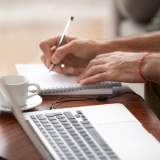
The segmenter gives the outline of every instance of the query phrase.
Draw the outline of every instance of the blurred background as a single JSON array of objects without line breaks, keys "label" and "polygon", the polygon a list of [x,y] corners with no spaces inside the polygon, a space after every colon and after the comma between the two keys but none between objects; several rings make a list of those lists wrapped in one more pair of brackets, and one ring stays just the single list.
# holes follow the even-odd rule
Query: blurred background
[{"label": "blurred background", "polygon": [[72,16],[75,18],[73,23],[68,34],[87,38],[98,39],[106,39],[108,36],[108,27],[107,22],[109,11],[109,6],[107,0],[0,0],[0,71],[3,75],[8,74],[13,74],[17,73],[15,66],[16,63],[41,63],[40,56],[42,53],[39,48],[39,43],[42,41],[62,33],[69,17]]}]

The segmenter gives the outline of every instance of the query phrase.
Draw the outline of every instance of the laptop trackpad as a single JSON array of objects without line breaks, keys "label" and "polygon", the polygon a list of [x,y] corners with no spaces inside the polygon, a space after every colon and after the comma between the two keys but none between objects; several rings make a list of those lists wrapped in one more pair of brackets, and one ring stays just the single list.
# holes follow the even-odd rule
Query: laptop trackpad
[{"label": "laptop trackpad", "polygon": [[105,136],[108,139],[113,143],[126,143],[130,142],[150,140],[151,139],[150,137],[144,129],[143,131],[143,128],[139,126],[136,122],[132,121],[127,121],[129,122],[110,123],[100,124],[98,125],[103,132],[104,132]]}]

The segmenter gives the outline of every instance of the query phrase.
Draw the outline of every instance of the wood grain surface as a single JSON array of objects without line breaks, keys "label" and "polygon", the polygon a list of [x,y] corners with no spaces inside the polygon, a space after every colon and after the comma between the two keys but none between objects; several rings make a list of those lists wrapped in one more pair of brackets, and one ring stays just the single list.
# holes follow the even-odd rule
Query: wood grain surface
[{"label": "wood grain surface", "polygon": [[[30,160],[39,160],[43,159],[41,157],[27,136],[20,126],[15,118],[12,113],[8,113],[0,111],[0,156],[1,156],[10,160],[23,160],[21,159]],[[84,106],[97,105],[104,104],[117,103],[121,103],[126,106],[127,109],[141,122],[145,129],[149,132],[159,141],[160,141],[160,123],[158,119],[148,106],[145,103],[141,98],[136,95],[130,94],[126,94],[124,95],[110,99],[107,101],[95,101],[97,100],[88,101],[70,102],[59,104],[56,105],[57,109],[62,108],[77,107]],[[28,111],[33,111],[46,110],[51,104],[52,103],[61,96],[43,96],[43,103],[39,106],[34,109]],[[114,95],[118,95],[118,94],[132,91],[126,86],[124,86],[120,88],[114,88]],[[98,95],[93,95],[95,96],[87,96],[90,97],[95,97]]]}]

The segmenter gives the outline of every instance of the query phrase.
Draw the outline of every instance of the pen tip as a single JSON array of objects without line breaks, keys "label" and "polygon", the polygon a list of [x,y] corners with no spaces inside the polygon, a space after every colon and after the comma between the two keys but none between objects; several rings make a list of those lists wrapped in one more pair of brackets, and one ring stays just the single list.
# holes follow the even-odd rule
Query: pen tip
[{"label": "pen tip", "polygon": [[71,18],[69,19],[73,20],[75,18],[71,16]]}]

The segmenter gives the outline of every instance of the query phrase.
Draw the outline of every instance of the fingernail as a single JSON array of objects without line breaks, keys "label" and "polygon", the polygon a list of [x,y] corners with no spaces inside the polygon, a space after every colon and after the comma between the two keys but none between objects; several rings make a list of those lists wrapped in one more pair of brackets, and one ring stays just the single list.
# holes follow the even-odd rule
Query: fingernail
[{"label": "fingernail", "polygon": [[76,78],[76,82],[79,82],[80,79],[79,76]]},{"label": "fingernail", "polygon": [[80,83],[81,85],[84,81],[85,80],[80,80],[79,84]]},{"label": "fingernail", "polygon": [[57,57],[53,55],[52,60],[53,63],[58,63],[59,62],[59,58],[57,58]]}]

